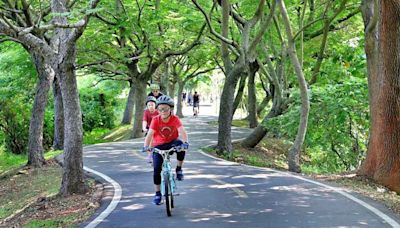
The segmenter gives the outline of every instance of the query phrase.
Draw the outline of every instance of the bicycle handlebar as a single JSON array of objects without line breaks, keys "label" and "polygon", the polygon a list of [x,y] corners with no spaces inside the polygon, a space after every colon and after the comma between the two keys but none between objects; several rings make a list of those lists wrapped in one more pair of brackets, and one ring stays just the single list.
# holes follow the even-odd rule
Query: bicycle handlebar
[{"label": "bicycle handlebar", "polygon": [[174,146],[176,147],[173,147],[167,150],[163,150],[156,148],[152,148],[152,152],[155,152],[161,154],[161,155],[164,154],[172,152],[182,152],[187,150],[179,146]]}]

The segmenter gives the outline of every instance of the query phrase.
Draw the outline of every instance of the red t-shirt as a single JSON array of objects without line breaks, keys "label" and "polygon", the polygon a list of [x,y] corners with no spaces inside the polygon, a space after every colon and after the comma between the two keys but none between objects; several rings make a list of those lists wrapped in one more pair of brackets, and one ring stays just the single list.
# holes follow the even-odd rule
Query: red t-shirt
[{"label": "red t-shirt", "polygon": [[152,121],[153,117],[157,116],[159,114],[157,110],[155,110],[152,114],[147,108],[144,112],[143,118],[144,119],[142,120],[147,122],[147,127],[148,129]]},{"label": "red t-shirt", "polygon": [[168,143],[178,138],[179,136],[178,127],[179,129],[182,125],[181,121],[180,121],[179,117],[175,116],[176,115],[171,115],[169,120],[167,121],[169,122],[163,122],[161,117],[160,115],[158,116],[153,118],[150,127],[154,132],[153,139],[153,147],[167,143]]}]

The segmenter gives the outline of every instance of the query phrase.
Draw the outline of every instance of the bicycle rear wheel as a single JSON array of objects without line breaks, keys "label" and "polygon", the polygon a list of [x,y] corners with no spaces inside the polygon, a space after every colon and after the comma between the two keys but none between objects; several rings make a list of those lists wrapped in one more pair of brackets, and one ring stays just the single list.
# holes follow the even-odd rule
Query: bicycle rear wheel
[{"label": "bicycle rear wheel", "polygon": [[167,215],[170,216],[172,215],[173,202],[173,198],[172,194],[170,181],[169,176],[167,173],[164,177],[165,187],[165,195],[166,207]]}]

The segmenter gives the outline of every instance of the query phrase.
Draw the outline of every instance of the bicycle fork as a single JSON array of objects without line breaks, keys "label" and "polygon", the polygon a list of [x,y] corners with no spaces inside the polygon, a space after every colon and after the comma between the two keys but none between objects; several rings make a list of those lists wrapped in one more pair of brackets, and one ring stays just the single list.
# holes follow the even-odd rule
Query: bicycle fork
[{"label": "bicycle fork", "polygon": [[175,175],[172,171],[171,166],[168,162],[167,164],[164,164],[163,167],[161,177],[162,184],[161,188],[161,192],[164,197],[165,195],[165,188],[167,187],[165,183],[165,178],[166,174],[169,178],[171,187],[171,194],[173,194],[174,193],[176,188],[175,181]]}]

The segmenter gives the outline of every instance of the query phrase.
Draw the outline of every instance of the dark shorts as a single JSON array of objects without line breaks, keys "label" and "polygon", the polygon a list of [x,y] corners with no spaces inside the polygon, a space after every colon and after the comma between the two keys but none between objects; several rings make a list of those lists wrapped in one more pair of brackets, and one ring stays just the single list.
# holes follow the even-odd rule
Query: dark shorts
[{"label": "dark shorts", "polygon": [[195,102],[193,105],[193,107],[199,107],[199,102]]},{"label": "dark shorts", "polygon": [[[161,174],[163,159],[161,155],[157,153],[153,152],[153,166],[154,170],[153,175],[153,183],[156,185],[160,185],[161,181]],[[155,147],[161,150],[167,150],[173,147],[174,146],[178,146],[182,145],[183,142],[181,140],[177,139],[169,143],[163,144]],[[185,152],[180,152],[178,153],[177,154],[177,160],[179,161],[183,161],[185,157]]]}]

